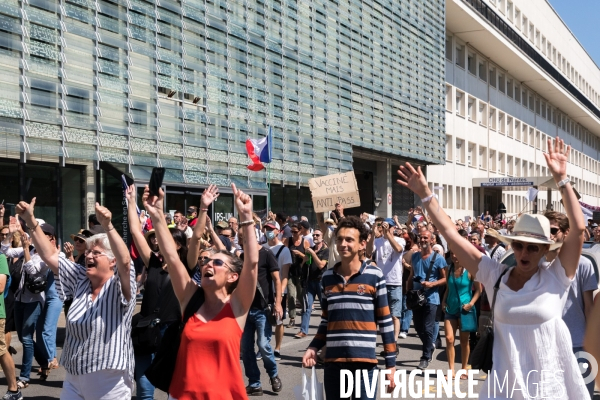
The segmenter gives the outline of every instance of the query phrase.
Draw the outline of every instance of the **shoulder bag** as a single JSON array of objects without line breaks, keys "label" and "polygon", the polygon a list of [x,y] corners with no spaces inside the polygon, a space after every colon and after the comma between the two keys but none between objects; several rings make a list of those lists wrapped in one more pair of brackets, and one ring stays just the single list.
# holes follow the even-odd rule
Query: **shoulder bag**
[{"label": "shoulder bag", "polygon": [[[468,311],[464,310],[463,305],[461,302],[460,294],[456,282],[456,277],[454,277],[453,281],[457,297],[458,297],[458,302],[460,305],[460,328],[461,332],[476,332],[478,328],[476,310],[474,306]],[[454,274],[454,264],[449,272],[449,274]],[[469,280],[470,284],[472,284],[472,280]]]},{"label": "shoulder bag", "polygon": [[203,289],[199,286],[196,291],[185,308],[182,320],[171,324],[164,333],[157,352],[149,368],[145,371],[145,375],[152,385],[164,392],[168,393],[171,382],[177,361],[177,356],[181,341],[181,335],[186,324],[190,317],[193,316],[203,303],[205,298]]},{"label": "shoulder bag", "polygon": [[162,336],[161,331],[164,326],[163,322],[167,314],[177,301],[171,283],[170,277],[167,273],[162,283],[158,301],[158,307],[150,314],[144,317],[140,312],[132,317],[132,327],[131,336],[135,354],[139,355],[152,354],[156,352],[161,341]]},{"label": "shoulder bag", "polygon": [[493,353],[494,331],[493,323],[494,317],[494,309],[496,297],[500,282],[502,278],[510,268],[506,268],[502,273],[494,286],[494,293],[491,308],[491,315],[488,323],[484,328],[483,334],[474,349],[470,354],[469,361],[473,369],[478,369],[487,373],[491,370],[493,363]]},{"label": "shoulder bag", "polygon": [[[427,298],[425,295],[426,289],[422,288],[420,289],[407,291],[407,295],[406,304],[407,308],[413,310],[421,307],[427,304]],[[433,256],[429,266],[429,269],[426,276],[425,281],[429,280],[435,261],[437,257],[437,253],[433,251]]]}]

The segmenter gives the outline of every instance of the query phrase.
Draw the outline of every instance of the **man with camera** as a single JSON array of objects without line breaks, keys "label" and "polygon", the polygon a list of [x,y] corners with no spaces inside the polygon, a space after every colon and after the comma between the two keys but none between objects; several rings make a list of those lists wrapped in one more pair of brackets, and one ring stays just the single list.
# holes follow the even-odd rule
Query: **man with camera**
[{"label": "man with camera", "polygon": [[400,318],[402,314],[402,256],[406,243],[404,239],[393,235],[393,230],[396,225],[395,221],[391,218],[376,218],[374,227],[375,235],[371,235],[367,248],[367,252],[382,271],[386,282],[388,302],[394,326],[394,338],[398,338],[400,330]]},{"label": "man with camera", "polygon": [[412,269],[407,281],[407,305],[412,294],[420,290],[424,296],[425,300],[424,304],[412,307],[414,326],[423,344],[422,350],[422,354],[418,368],[422,370],[426,370],[432,358],[435,320],[437,308],[440,303],[440,297],[438,291],[438,287],[446,284],[446,275],[444,269],[447,265],[444,259],[432,250],[432,246],[436,244],[434,236],[429,230],[424,229],[420,231],[418,236],[420,251],[413,254],[412,259]]}]

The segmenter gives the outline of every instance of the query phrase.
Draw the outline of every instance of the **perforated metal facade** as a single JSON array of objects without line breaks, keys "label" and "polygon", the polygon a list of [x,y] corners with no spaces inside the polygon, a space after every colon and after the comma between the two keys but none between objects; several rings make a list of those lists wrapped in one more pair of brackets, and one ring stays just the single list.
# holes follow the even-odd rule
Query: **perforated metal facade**
[{"label": "perforated metal facade", "polygon": [[310,177],[352,169],[352,145],[430,163],[444,163],[444,2],[440,0],[240,1],[157,0],[153,2],[134,0],[113,2],[102,0],[2,0],[0,10],[0,152],[53,155],[75,160],[107,161],[131,166],[133,174],[146,174],[153,165],[167,167],[166,182],[204,185],[211,182],[223,185],[232,181],[244,187],[265,188],[266,172],[248,172],[245,138],[264,136],[268,125],[274,126],[274,160],[271,165],[271,181],[304,185]]}]

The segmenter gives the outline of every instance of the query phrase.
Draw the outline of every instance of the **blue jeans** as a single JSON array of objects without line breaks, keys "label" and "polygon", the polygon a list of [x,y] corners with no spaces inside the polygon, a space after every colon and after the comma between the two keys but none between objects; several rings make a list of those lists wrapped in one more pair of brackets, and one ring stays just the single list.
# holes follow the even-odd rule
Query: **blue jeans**
[{"label": "blue jeans", "polygon": [[[435,324],[436,326],[435,318],[437,309],[437,305],[427,303],[421,307],[414,309],[413,314],[414,326],[417,333],[422,342],[422,351],[421,360],[425,360],[429,361],[432,357],[433,344],[435,343],[435,337],[433,336],[435,332]],[[439,329],[439,323],[438,325],[438,331]]]},{"label": "blue jeans", "polygon": [[[52,361],[56,356],[56,342],[57,324],[63,304],[59,297],[54,285],[53,282],[46,292],[46,300],[37,323],[36,335],[39,345],[47,355],[47,362]],[[53,273],[50,271],[49,275]],[[50,279],[48,281],[50,284]]]},{"label": "blue jeans", "polygon": [[270,344],[272,333],[272,327],[267,318],[266,311],[255,308],[251,308],[248,314],[241,341],[241,349],[242,357],[245,373],[249,381],[250,387],[261,387],[260,374],[254,350],[254,340],[256,332],[256,343],[261,354],[264,366],[269,377],[272,378],[278,375],[277,366],[274,356],[273,350]]},{"label": "blue jeans", "polygon": [[408,332],[409,330],[413,315],[413,314],[412,310],[408,309],[406,305],[406,294],[403,294],[402,299],[402,305],[401,324],[400,331],[403,332]]},{"label": "blue jeans", "polygon": [[15,315],[15,321],[18,337],[22,344],[23,349],[22,364],[20,372],[20,379],[29,382],[34,354],[37,353],[42,360],[45,356],[45,352],[36,347],[33,337],[38,319],[41,313],[42,308],[40,302],[26,303],[19,301],[15,301],[14,309]]},{"label": "blue jeans", "polygon": [[[364,369],[368,370],[368,376],[371,383],[373,382],[373,374],[378,372],[376,364],[366,363],[352,363],[354,362],[342,363],[333,362],[329,363],[326,363],[324,369],[324,381],[325,399],[341,399],[340,386],[340,370],[347,369],[351,371],[355,380],[356,378],[355,371]],[[366,393],[362,372],[361,373],[361,391],[359,397],[355,391],[356,381],[352,387],[352,399],[361,400],[375,400],[377,397],[377,387],[380,381],[377,381],[377,384],[373,393],[374,397],[368,397]],[[345,384],[349,384],[347,380]]]},{"label": "blue jeans", "polygon": [[[586,386],[590,395],[590,399],[594,399],[595,381],[596,380],[592,380],[592,381],[586,384]],[[588,367],[584,375],[586,377],[588,377],[591,373],[591,366],[588,361],[588,360],[581,358],[582,359],[577,359],[578,364],[588,363]],[[581,351],[586,351],[581,347],[573,347],[573,352],[574,354]]]},{"label": "blue jeans", "polygon": [[154,399],[155,388],[145,376],[145,371],[148,369],[152,362],[155,354],[139,355],[135,354],[135,369],[136,391],[136,396],[138,400],[150,400]]},{"label": "blue jeans", "polygon": [[320,280],[308,280],[307,283],[304,295],[305,295],[306,310],[304,310],[301,320],[301,332],[308,334],[309,327],[311,314],[312,310],[312,306],[317,295],[320,295],[322,288]]}]

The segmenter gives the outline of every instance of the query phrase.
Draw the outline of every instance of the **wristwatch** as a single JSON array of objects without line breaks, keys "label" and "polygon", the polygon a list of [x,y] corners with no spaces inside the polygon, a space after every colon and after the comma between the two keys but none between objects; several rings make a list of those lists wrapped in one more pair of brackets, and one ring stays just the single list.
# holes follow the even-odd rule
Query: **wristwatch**
[{"label": "wristwatch", "polygon": [[560,188],[565,187],[566,184],[572,181],[568,177],[558,182],[557,185]]}]

